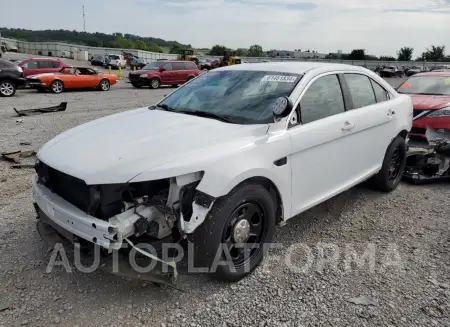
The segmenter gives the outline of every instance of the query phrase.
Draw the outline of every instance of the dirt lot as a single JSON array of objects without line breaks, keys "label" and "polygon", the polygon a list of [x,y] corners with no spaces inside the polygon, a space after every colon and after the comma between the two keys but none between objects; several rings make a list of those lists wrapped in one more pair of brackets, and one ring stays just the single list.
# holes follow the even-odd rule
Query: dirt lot
[{"label": "dirt lot", "polygon": [[[247,278],[235,284],[218,283],[206,275],[181,276],[179,284],[186,288],[184,292],[139,281],[114,276],[98,271],[86,275],[74,269],[69,274],[59,267],[47,274],[46,269],[51,253],[37,234],[35,227],[36,220],[30,193],[31,170],[13,170],[8,163],[0,162],[0,326],[259,326],[450,326],[450,190],[448,185],[414,186],[403,184],[394,192],[388,195],[374,192],[361,185],[289,221],[286,226],[277,228],[275,241],[284,244],[282,249],[271,251],[266,263]],[[60,132],[96,118],[151,104],[173,89],[133,89],[129,84],[120,83],[107,92],[67,92],[60,95],[38,93],[28,90],[20,90],[16,97],[0,100],[0,137],[1,151],[20,149],[37,149]],[[372,247],[376,260],[372,270],[368,265],[346,269],[346,252],[351,244],[359,254]],[[19,123],[12,109],[34,108],[58,104],[63,101],[68,101],[68,111],[23,118]],[[298,249],[292,254],[290,246],[300,242],[311,251],[311,267],[302,273],[286,266],[286,259],[291,258],[293,265],[306,267],[299,258],[306,257]],[[325,248],[325,258],[335,254],[337,265],[320,269],[320,252]],[[393,79],[391,83],[398,84],[401,80]],[[24,147],[20,142],[32,142]]]}]

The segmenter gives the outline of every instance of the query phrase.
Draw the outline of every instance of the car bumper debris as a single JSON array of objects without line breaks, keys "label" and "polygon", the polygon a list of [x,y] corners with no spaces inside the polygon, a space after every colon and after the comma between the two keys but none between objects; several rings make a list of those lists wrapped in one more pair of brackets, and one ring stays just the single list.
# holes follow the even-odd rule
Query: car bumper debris
[{"label": "car bumper debris", "polygon": [[434,182],[450,181],[450,133],[440,133],[427,127],[426,136],[429,145],[420,147],[410,147],[408,152],[406,165],[403,176],[405,180],[409,181],[415,184],[424,184]]},{"label": "car bumper debris", "polygon": [[53,112],[65,111],[67,107],[67,102],[60,102],[62,103],[57,106],[48,107],[32,109],[18,110],[15,108],[13,108],[15,112],[16,112],[18,116],[28,116],[36,114],[46,113]]}]

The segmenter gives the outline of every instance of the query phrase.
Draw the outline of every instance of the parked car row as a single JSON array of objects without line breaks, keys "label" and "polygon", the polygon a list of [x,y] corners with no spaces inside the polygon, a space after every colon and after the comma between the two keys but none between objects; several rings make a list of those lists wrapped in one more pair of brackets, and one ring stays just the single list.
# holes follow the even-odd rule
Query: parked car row
[{"label": "parked car row", "polygon": [[0,96],[5,97],[9,97],[13,96],[18,88],[26,86],[35,89],[40,92],[50,91],[54,93],[60,93],[67,89],[98,89],[104,91],[108,91],[111,85],[117,84],[118,75],[102,73],[93,68],[80,66],[69,66],[59,59],[55,58],[30,58],[21,61],[20,63],[0,59]]}]

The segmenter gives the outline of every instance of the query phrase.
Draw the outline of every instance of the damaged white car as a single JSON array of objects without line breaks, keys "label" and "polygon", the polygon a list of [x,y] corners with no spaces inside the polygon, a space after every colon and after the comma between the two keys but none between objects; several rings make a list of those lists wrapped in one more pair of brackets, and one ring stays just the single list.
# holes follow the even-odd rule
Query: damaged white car
[{"label": "damaged white car", "polygon": [[229,256],[228,265],[220,265],[215,273],[224,280],[238,280],[253,270],[263,258],[263,244],[271,242],[276,225],[368,179],[379,191],[393,191],[400,181],[405,164],[407,135],[412,125],[412,103],[410,97],[398,94],[387,82],[367,69],[355,66],[318,63],[265,63],[224,67],[207,72],[176,90],[155,105],[109,116],[87,123],[60,134],[40,149],[33,184],[34,199],[40,217],[79,239],[96,244],[108,250],[119,249],[125,241],[176,242],[183,240],[194,243],[196,264],[211,266],[219,248],[224,244]]}]

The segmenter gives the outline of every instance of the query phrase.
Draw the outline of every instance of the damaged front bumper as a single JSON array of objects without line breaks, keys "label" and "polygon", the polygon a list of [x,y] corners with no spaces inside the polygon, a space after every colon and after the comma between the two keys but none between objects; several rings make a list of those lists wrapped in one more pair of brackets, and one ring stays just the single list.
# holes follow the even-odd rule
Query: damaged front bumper
[{"label": "damaged front bumper", "polygon": [[[38,183],[38,177],[33,175],[32,184],[33,196],[35,203],[35,208],[39,219],[38,228],[41,237],[48,242],[50,234],[57,234],[50,237],[50,239],[61,236],[72,243],[76,243],[79,238],[99,246],[107,250],[110,255],[114,251],[118,251],[126,247],[130,247],[148,259],[156,261],[156,267],[143,279],[156,281],[162,278],[166,284],[175,282],[177,278],[177,270],[174,262],[166,262],[147,252],[137,247],[127,237],[134,236],[135,224],[143,215],[147,216],[153,214],[149,211],[156,210],[152,207],[139,206],[133,210],[129,210],[115,216],[108,221],[102,220],[91,216],[69,203],[56,194],[51,192],[48,188]],[[142,279],[142,275],[129,267],[122,265],[122,273],[112,272],[123,276],[125,270],[127,276]],[[168,276],[163,277],[159,272],[158,266],[166,267],[164,271],[168,271]],[[149,279],[149,275],[158,275]]]}]

